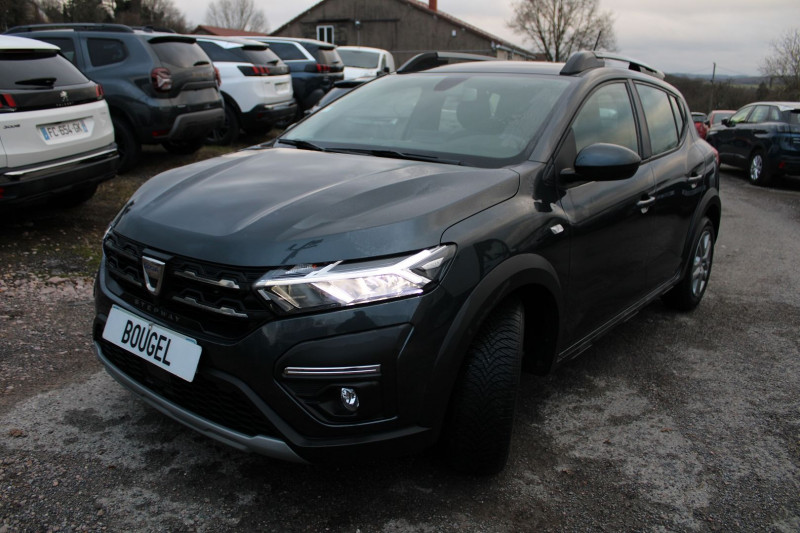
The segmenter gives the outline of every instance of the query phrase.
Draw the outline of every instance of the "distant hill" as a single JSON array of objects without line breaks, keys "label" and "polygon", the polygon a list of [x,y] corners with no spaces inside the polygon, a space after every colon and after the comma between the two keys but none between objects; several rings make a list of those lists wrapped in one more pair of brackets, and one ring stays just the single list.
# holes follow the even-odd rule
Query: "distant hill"
[{"label": "distant hill", "polygon": [[[717,74],[715,80],[718,82],[727,82],[736,85],[752,85],[757,87],[759,85],[763,82],[769,84],[769,80],[767,77],[759,76],[747,76],[725,75]],[[711,76],[706,74],[700,75],[696,74],[674,73],[670,73],[669,76],[679,77],[691,79],[696,79],[710,82]]]}]

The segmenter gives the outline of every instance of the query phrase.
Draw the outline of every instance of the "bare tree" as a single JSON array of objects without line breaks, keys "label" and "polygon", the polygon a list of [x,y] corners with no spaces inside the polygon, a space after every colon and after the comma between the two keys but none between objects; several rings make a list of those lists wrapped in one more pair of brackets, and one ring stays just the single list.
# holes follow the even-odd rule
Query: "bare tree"
[{"label": "bare tree", "polygon": [[800,28],[785,33],[782,37],[772,42],[771,46],[773,54],[765,59],[762,73],[781,85],[781,96],[793,100],[800,100]]},{"label": "bare tree", "polygon": [[215,0],[208,6],[206,14],[206,22],[212,25],[222,27],[248,31],[267,33],[269,28],[266,18],[263,12],[255,7],[254,0]]},{"label": "bare tree", "polygon": [[513,4],[514,18],[507,22],[510,29],[527,37],[538,51],[545,54],[548,61],[564,62],[571,53],[584,49],[592,49],[599,48],[613,51],[616,47],[612,16],[610,12],[598,12],[598,0],[519,0]]}]

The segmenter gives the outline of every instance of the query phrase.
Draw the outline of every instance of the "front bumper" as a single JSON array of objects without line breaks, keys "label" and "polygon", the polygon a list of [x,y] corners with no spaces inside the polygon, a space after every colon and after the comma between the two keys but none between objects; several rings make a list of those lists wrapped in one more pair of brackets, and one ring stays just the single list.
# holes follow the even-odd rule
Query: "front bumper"
[{"label": "front bumper", "polygon": [[0,169],[0,205],[18,205],[52,198],[78,188],[95,185],[112,178],[116,173],[118,162],[117,146],[113,143],[100,149],[56,160],[15,168]]},{"label": "front bumper", "polygon": [[[284,460],[311,462],[354,459],[369,455],[404,455],[432,445],[438,436],[438,429],[420,425],[420,405],[431,374],[420,367],[434,364],[437,337],[432,335],[429,343],[415,341],[414,313],[426,296],[370,306],[369,317],[362,308],[271,321],[239,339],[222,340],[192,331],[182,331],[179,325],[159,319],[151,307],[149,312],[119,296],[115,281],[107,278],[102,267],[97,281],[94,337],[98,358],[114,378],[166,415],[210,437],[234,447]],[[111,304],[196,339],[203,349],[197,373],[191,384],[101,338]],[[357,413],[348,412],[339,401],[342,386],[357,390],[361,403]],[[328,372],[332,369],[360,369],[371,367],[373,372]]]}]

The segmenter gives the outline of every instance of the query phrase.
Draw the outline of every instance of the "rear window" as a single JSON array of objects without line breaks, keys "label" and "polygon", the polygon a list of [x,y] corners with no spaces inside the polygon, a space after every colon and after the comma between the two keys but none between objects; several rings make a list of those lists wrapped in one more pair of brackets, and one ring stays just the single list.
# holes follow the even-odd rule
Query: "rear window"
[{"label": "rear window", "polygon": [[380,56],[380,54],[368,51],[352,50],[345,50],[339,49],[338,52],[341,59],[346,66],[350,67],[370,69],[374,69],[378,67]]},{"label": "rear window", "polygon": [[335,49],[323,49],[319,48],[315,54],[317,61],[322,64],[333,65],[343,63],[338,53]]},{"label": "rear window", "polygon": [[179,41],[164,41],[152,42],[150,43],[161,62],[167,65],[179,68],[190,68],[194,66],[204,65],[208,65],[210,62],[209,58],[202,48],[195,43]]},{"label": "rear window", "polygon": [[0,52],[0,90],[16,90],[75,85],[87,83],[87,78],[73,65],[63,57],[54,53],[22,53]]},{"label": "rear window", "polygon": [[307,60],[307,58],[294,44],[290,43],[270,42],[269,45],[272,51],[278,55],[283,61],[294,60]]}]

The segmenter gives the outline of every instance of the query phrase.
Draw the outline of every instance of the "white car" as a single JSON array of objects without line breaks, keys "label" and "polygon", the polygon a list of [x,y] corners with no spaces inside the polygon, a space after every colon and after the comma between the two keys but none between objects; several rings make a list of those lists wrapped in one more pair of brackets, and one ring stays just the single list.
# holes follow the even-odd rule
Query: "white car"
[{"label": "white car", "polygon": [[212,61],[219,72],[221,81],[220,90],[225,101],[226,111],[226,126],[213,131],[210,141],[219,144],[229,144],[237,138],[241,129],[251,133],[260,133],[268,130],[277,123],[291,120],[295,117],[297,106],[293,93],[291,76],[285,63],[263,43],[246,39],[210,36],[193,36]]},{"label": "white car", "polygon": [[390,73],[396,71],[394,58],[391,53],[384,49],[356,46],[338,46],[337,50],[345,66],[344,71],[344,75],[345,79],[352,79],[366,77],[374,77],[382,73]]},{"label": "white car", "polygon": [[31,39],[0,35],[0,207],[54,199],[59,205],[73,205],[91,198],[100,182],[112,178],[116,172],[118,157],[111,118],[101,86],[89,80],[73,65],[60,54],[58,46]]}]

